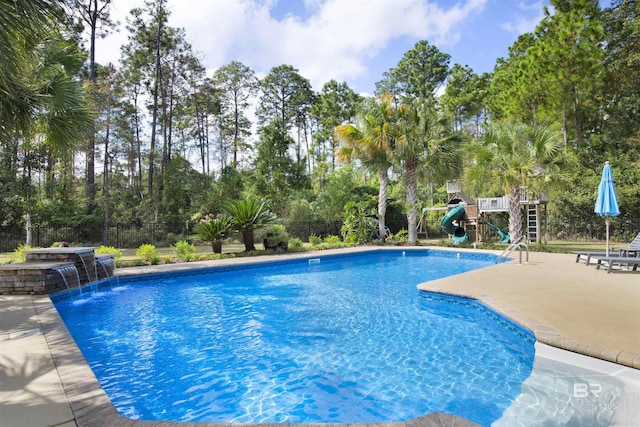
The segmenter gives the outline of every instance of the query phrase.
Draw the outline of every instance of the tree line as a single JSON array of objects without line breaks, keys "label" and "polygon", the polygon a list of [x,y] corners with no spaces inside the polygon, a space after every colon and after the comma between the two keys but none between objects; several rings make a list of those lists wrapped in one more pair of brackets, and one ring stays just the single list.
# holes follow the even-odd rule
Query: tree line
[{"label": "tree line", "polygon": [[[172,27],[166,0],[147,0],[143,7],[131,10],[125,25],[128,37],[118,65],[95,63],[96,40],[116,27],[110,16],[111,0],[22,0],[2,3],[3,24],[0,29],[0,225],[23,225],[27,221],[52,224],[94,225],[107,231],[109,223],[159,221],[182,228],[208,214],[219,214],[223,200],[253,197],[270,200],[270,210],[289,220],[342,220],[351,208],[378,217],[381,229],[388,223],[408,227],[409,241],[415,241],[419,209],[446,202],[445,180],[460,179],[473,197],[509,195],[515,203],[520,185],[549,193],[551,215],[573,221],[591,218],[600,171],[606,159],[612,162],[623,218],[640,218],[640,98],[640,4],[631,0],[616,0],[603,10],[596,0],[554,0],[534,32],[522,34],[490,73],[476,74],[469,66],[450,63],[450,56],[422,39],[395,66],[382,75],[373,97],[362,97],[343,82],[329,81],[317,93],[292,64],[275,65],[261,80],[251,68],[235,60],[208,74],[201,59],[187,41],[184,29]],[[509,230],[518,234],[516,211]]]}]

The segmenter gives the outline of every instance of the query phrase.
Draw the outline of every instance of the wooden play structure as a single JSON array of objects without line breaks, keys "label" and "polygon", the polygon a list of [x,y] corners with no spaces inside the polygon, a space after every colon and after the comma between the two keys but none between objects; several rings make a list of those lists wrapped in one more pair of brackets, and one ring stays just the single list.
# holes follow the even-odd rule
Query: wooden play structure
[{"label": "wooden play structure", "polygon": [[[457,244],[469,241],[482,241],[486,239],[479,225],[484,224],[494,232],[499,233],[501,243],[509,243],[509,236],[507,232],[497,227],[487,220],[491,213],[509,212],[509,200],[508,196],[472,199],[462,194],[460,184],[456,180],[447,182],[448,201],[447,205],[448,213],[442,218],[441,227],[452,236],[452,242]],[[540,194],[538,198],[534,199],[525,187],[521,187],[520,204],[524,211],[525,229],[525,236],[528,242],[538,243],[542,242],[543,227],[546,222],[547,206],[548,201],[545,194]]]}]

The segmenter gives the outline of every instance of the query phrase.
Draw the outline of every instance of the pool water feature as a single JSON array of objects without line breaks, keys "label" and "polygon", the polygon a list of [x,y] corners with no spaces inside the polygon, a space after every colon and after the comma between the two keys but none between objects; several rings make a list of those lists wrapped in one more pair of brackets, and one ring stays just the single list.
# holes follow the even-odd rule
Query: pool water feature
[{"label": "pool water feature", "polygon": [[421,250],[385,251],[339,257],[315,257],[313,262],[261,263],[250,266],[211,269],[185,274],[168,274],[120,279],[120,287],[79,300],[59,299],[54,304],[111,400],[122,415],[135,419],[223,422],[378,422],[407,420],[435,411],[453,413],[486,426],[497,420],[521,392],[522,383],[530,375],[534,356],[534,335],[474,301],[417,291],[418,283],[491,265],[496,257]]}]

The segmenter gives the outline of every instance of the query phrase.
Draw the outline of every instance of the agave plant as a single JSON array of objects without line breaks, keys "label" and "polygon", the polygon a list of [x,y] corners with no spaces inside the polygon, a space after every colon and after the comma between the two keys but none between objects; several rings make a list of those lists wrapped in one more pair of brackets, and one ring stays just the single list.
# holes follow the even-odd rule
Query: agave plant
[{"label": "agave plant", "polygon": [[276,215],[268,210],[267,201],[254,199],[229,201],[223,204],[223,208],[230,217],[234,226],[241,234],[246,251],[255,251],[254,238],[254,230],[265,226],[274,224],[277,219]]},{"label": "agave plant", "polygon": [[200,240],[209,242],[211,245],[214,253],[222,253],[222,241],[230,236],[235,230],[231,218],[225,215],[209,219],[204,219],[194,227],[194,231]]}]

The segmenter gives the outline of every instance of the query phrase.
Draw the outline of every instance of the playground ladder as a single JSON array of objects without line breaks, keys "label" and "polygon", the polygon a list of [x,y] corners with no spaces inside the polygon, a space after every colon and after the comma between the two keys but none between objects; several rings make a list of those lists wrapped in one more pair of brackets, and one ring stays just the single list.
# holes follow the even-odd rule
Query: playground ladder
[{"label": "playground ladder", "polygon": [[526,258],[525,262],[528,263],[529,261],[529,252],[528,245],[523,242],[516,242],[518,243],[513,243],[508,246],[496,259],[495,263],[498,264],[500,261],[505,262],[507,258],[515,249],[519,249],[519,264],[522,264],[522,249],[525,248],[526,252]]},{"label": "playground ladder", "polygon": [[527,218],[527,224],[528,238],[530,242],[537,242],[537,211],[535,205],[528,205],[527,210],[528,217]]}]

